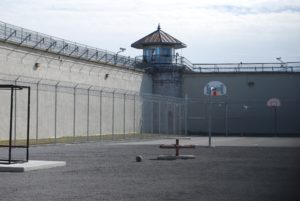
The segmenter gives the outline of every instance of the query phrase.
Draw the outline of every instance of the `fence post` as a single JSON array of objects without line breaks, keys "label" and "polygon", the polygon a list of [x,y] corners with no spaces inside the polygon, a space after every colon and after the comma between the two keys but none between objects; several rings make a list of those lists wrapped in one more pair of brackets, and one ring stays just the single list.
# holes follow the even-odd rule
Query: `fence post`
[{"label": "fence post", "polygon": [[[15,94],[14,109],[15,107],[14,112],[14,145],[16,145],[17,136],[15,135],[17,135],[16,132],[17,128],[16,124],[17,125],[16,121],[17,117],[16,119],[17,115],[17,90],[15,90]],[[18,79],[22,76],[18,76],[15,80],[15,85],[17,85],[17,83]]]},{"label": "fence post", "polygon": [[41,78],[37,83],[36,96],[36,144],[38,143],[39,133],[38,134],[39,126],[39,85],[42,80]]},{"label": "fence post", "polygon": [[54,122],[54,131],[55,143],[57,143],[57,90],[59,82],[57,82],[55,86],[55,107]]},{"label": "fence post", "polygon": [[78,85],[77,83],[74,87],[74,92],[73,107],[73,143],[75,142],[75,138],[76,124],[76,89]]},{"label": "fence post", "polygon": [[155,101],[151,100],[151,124],[152,122],[151,130],[152,135],[154,132],[154,102]]},{"label": "fence post", "polygon": [[13,120],[12,122],[13,116],[13,102],[14,90],[12,86],[10,90],[11,91],[10,98],[10,121],[9,126],[10,124],[9,129],[9,159],[8,157],[9,164],[11,164],[12,152],[11,154],[12,148],[12,128]]},{"label": "fence post", "polygon": [[158,131],[160,135],[161,133],[160,127],[161,117],[161,110],[160,112],[161,108],[161,102],[159,99],[159,101],[158,104],[159,102],[158,109]]},{"label": "fence post", "polygon": [[115,89],[112,94],[113,95],[112,99],[113,97],[112,104],[112,139],[114,139],[114,106],[115,102],[114,104],[115,100],[114,101],[115,97]]},{"label": "fence post", "polygon": [[176,129],[175,116],[175,100],[173,103],[173,134],[176,134]]},{"label": "fence post", "polygon": [[89,115],[90,101],[90,88],[93,86],[91,86],[87,89],[88,93],[87,96],[88,94],[87,101],[87,141],[89,141],[89,133],[90,135],[89,130],[89,123],[90,125],[89,119]]},{"label": "fence post", "polygon": [[166,118],[166,134],[170,134],[169,131],[169,107],[170,103],[169,105],[169,99],[167,99],[166,112],[165,116]]},{"label": "fence post", "polygon": [[100,113],[99,116],[100,114],[99,118],[99,122],[100,120],[99,125],[99,133],[100,131],[99,135],[101,140],[102,132],[102,90],[100,90],[100,98],[99,96],[100,101],[99,99],[100,102],[99,105],[100,103],[99,108]]},{"label": "fence post", "polygon": [[180,118],[176,121],[180,122],[178,124],[178,133],[182,134],[182,115],[181,117],[182,113],[182,104],[180,100],[180,103],[178,105],[178,114],[179,112],[178,118]]},{"label": "fence post", "polygon": [[126,125],[125,126],[126,122],[126,93],[125,91],[124,95],[123,99],[124,97],[123,102],[124,100],[123,105],[124,103],[123,107],[124,105],[123,110],[124,108],[123,114],[124,112],[123,117],[124,117],[123,120],[123,129],[124,139],[125,139]]},{"label": "fence post", "polygon": [[134,95],[133,105],[134,103],[133,108],[133,132],[135,136],[136,130],[136,95]]},{"label": "fence post", "polygon": [[188,96],[189,95],[185,94],[185,118],[184,116],[185,124],[185,130],[184,134],[187,135],[187,125],[188,111],[187,112],[188,108]]},{"label": "fence post", "polygon": [[227,137],[228,135],[228,104],[226,101],[225,106],[225,131]]}]

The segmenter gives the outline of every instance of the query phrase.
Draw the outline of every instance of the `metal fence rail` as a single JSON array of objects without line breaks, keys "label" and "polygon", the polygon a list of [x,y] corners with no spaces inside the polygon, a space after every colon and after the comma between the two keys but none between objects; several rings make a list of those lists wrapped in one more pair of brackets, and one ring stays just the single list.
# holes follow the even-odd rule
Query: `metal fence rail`
[{"label": "metal fence rail", "polygon": [[199,63],[197,64],[193,64],[192,68],[194,72],[203,73],[216,73],[233,72],[231,73],[238,72],[269,72],[300,72],[300,62],[285,62],[281,63],[227,63],[203,64]]},{"label": "metal fence rail", "polygon": [[141,62],[136,58],[132,58],[120,55],[117,53],[112,52],[84,45],[66,40],[44,34],[33,31],[16,26],[2,22],[0,22],[0,41],[11,43],[17,45],[31,48],[53,53],[74,58],[106,64],[114,65],[132,69],[136,69],[136,64]]}]

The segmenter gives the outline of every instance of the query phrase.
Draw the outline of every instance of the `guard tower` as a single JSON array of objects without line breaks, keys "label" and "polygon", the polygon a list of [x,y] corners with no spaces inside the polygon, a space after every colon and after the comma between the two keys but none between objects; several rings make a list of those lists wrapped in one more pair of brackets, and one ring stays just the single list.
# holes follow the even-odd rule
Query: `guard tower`
[{"label": "guard tower", "polygon": [[132,44],[130,46],[139,49],[143,49],[142,64],[141,64],[148,72],[152,73],[153,85],[153,94],[165,95],[175,97],[181,97],[182,76],[181,71],[186,67],[182,63],[182,58],[174,50],[184,48],[187,46],[185,44],[168,34],[161,30],[160,24],[157,29],[157,30],[153,32]]}]

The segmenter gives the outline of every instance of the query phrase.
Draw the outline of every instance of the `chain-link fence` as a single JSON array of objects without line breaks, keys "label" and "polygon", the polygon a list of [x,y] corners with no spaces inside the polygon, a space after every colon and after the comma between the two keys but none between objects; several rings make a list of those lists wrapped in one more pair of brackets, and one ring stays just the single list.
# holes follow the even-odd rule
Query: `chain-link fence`
[{"label": "chain-link fence", "polygon": [[[27,86],[31,86],[30,123],[30,135],[31,143],[47,143],[65,141],[83,141],[107,139],[115,139],[124,138],[141,134],[159,133],[166,134],[182,134],[184,131],[183,120],[184,108],[181,99],[160,96],[156,96],[149,94],[140,94],[135,92],[106,88],[102,88],[80,84],[54,81],[42,79],[36,79],[20,76],[5,76],[0,77],[0,84],[10,84]],[[24,139],[26,132],[24,123],[26,119],[25,113],[27,101],[26,94],[21,91],[14,92],[13,112],[13,132],[14,140]],[[0,90],[0,97],[1,107],[0,140],[7,140],[8,135],[10,99],[6,91]]]},{"label": "chain-link fence", "polygon": [[281,99],[281,105],[278,107],[272,106],[274,107],[267,106],[267,100],[262,100],[258,99],[254,100],[232,100],[227,97],[214,97],[214,99],[189,99],[188,101],[187,132],[191,134],[203,134],[205,135],[210,132],[214,135],[222,135],[257,136],[261,135],[266,136],[274,136],[279,135],[283,136],[296,135],[300,133],[300,100],[295,100]]},{"label": "chain-link fence", "polygon": [[[0,75],[0,84],[13,84],[31,87],[30,122],[30,137],[31,143],[75,142],[82,141],[127,138],[143,134],[184,135],[206,135],[210,133],[214,135],[239,135],[243,136],[252,135],[278,135],[299,134],[300,128],[300,100],[281,100],[281,107],[268,107],[265,100],[232,100],[227,97],[218,97],[202,99],[194,99],[176,98],[147,94],[141,94],[134,92],[73,83],[61,82],[17,76]],[[27,93],[21,90],[14,92],[13,113],[13,136],[14,142],[24,139],[26,135],[26,115]],[[0,90],[0,142],[8,139],[9,128],[10,96],[8,91]]]}]

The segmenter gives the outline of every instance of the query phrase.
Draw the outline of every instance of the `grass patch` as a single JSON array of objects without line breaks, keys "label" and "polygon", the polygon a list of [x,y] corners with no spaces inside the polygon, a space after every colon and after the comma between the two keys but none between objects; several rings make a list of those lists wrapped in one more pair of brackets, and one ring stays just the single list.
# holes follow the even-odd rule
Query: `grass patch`
[{"label": "grass patch", "polygon": [[[135,139],[151,139],[156,138],[159,136],[154,134],[136,133],[129,133],[127,134],[106,134],[86,136],[68,136],[57,138],[44,138],[36,140],[37,139],[30,139],[29,142],[30,145],[53,144],[56,143],[76,143],[92,141],[117,141]],[[26,140],[18,140],[14,141],[13,139],[12,144],[15,145],[22,146],[26,145]],[[7,146],[9,145],[9,141],[7,140],[0,140],[0,145],[4,145]]]}]

